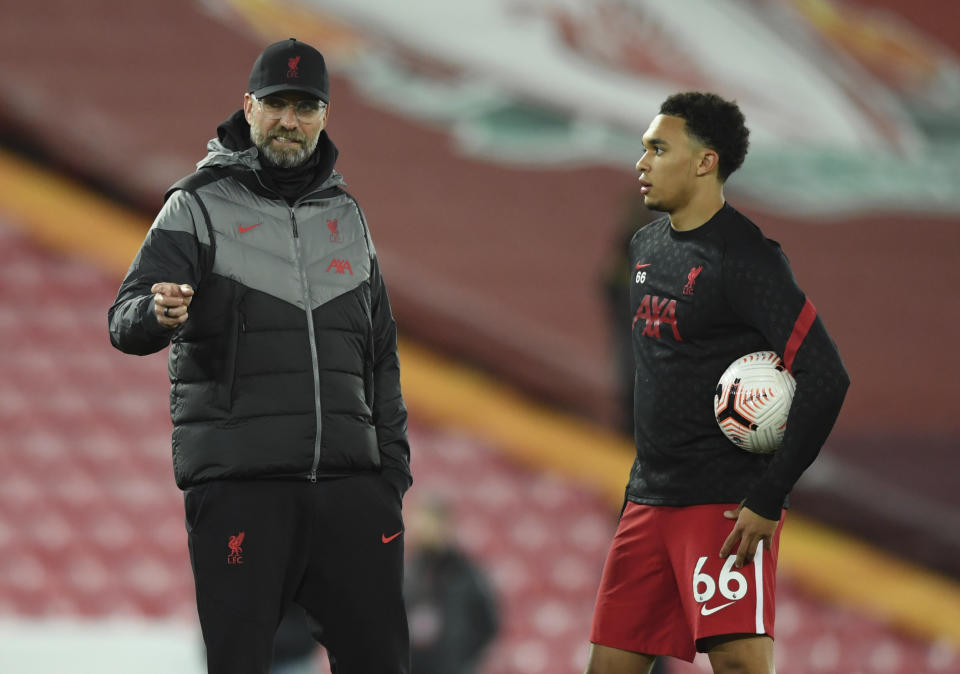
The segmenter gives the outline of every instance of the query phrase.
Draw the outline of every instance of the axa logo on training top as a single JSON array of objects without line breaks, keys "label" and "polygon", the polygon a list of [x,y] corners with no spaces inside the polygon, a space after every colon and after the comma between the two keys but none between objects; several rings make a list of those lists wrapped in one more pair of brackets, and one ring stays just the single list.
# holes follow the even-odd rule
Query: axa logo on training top
[{"label": "axa logo on training top", "polygon": [[298,78],[299,76],[298,67],[301,57],[297,56],[288,59],[288,67],[287,78]]},{"label": "axa logo on training top", "polygon": [[326,270],[328,272],[333,271],[338,274],[346,274],[353,275],[354,273],[350,264],[349,260],[333,258]]},{"label": "axa logo on training top", "polygon": [[243,564],[243,555],[242,544],[245,537],[245,531],[241,531],[236,535],[232,535],[229,537],[228,544],[229,552],[227,558],[227,565],[239,565]]},{"label": "axa logo on training top", "polygon": [[676,300],[647,294],[642,298],[632,323],[633,328],[641,318],[645,321],[642,330],[642,335],[658,339],[661,339],[661,328],[664,324],[669,326],[676,341],[683,341],[677,325],[676,308],[677,304]]},{"label": "axa logo on training top", "polygon": [[[658,339],[662,336],[661,328],[668,325],[673,336],[676,341],[683,341],[678,325],[677,316],[677,300],[657,295],[645,294],[641,300],[632,322],[632,327],[636,327],[639,320],[643,319],[642,335]],[[690,295],[694,293],[696,282],[704,268],[704,264],[691,267],[682,290],[683,295]],[[647,281],[648,272],[647,268],[652,267],[651,263],[644,263],[638,262],[635,267],[636,274],[634,283],[643,284]]]}]

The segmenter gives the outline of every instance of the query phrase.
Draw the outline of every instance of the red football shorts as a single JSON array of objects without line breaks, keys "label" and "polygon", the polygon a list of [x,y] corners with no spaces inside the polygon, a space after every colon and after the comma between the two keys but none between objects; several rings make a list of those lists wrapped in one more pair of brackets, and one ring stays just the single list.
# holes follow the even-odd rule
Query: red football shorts
[{"label": "red football shorts", "polygon": [[654,655],[667,655],[693,662],[699,639],[726,634],[764,634],[773,637],[775,610],[775,575],[782,517],[774,535],[770,551],[759,545],[753,561],[739,569],[733,566],[735,554],[722,560],[718,553],[735,523],[723,516],[723,511],[737,508],[737,504],[718,504],[677,507],[639,505],[629,502],[622,516],[605,563],[596,603],[590,642],[623,650]]}]

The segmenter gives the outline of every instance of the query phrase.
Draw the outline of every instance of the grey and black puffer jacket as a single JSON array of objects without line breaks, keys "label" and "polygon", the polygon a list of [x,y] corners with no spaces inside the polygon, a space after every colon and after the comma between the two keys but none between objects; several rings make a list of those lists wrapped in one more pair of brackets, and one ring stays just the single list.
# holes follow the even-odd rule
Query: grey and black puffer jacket
[{"label": "grey and black puffer jacket", "polygon": [[[401,495],[411,484],[406,410],[400,388],[396,327],[367,223],[356,201],[344,191],[342,177],[332,169],[337,150],[323,131],[317,151],[323,155],[316,179],[295,199],[286,200],[268,185],[255,148],[233,149],[214,138],[196,172],[173,186],[124,280],[108,317],[112,345],[129,354],[150,354],[172,342],[169,357],[174,474],[181,489],[215,479],[312,478],[381,471]],[[196,290],[186,323],[172,332],[159,324],[153,311],[152,284],[159,282],[187,283]]]}]

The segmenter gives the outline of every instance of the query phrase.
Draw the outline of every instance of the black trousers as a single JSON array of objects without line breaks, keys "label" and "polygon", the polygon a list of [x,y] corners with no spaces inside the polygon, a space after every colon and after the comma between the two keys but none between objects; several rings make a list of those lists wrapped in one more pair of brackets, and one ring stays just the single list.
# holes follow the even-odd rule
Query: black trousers
[{"label": "black trousers", "polygon": [[409,670],[409,637],[402,593],[403,559],[403,526],[400,499],[394,488],[377,473],[310,482],[290,481],[214,481],[185,491],[186,526],[200,621],[206,647],[208,674],[265,674],[269,673],[274,636],[286,605],[292,600],[302,606],[310,617],[316,639],[326,647],[334,674],[406,674]]}]

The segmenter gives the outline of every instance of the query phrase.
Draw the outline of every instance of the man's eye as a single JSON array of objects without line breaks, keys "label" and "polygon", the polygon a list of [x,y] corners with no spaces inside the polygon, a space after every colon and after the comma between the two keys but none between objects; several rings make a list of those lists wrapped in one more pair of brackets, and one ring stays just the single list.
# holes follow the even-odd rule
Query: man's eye
[{"label": "man's eye", "polygon": [[296,106],[296,112],[303,114],[312,114],[318,112],[320,106],[318,102],[312,101],[299,101]]},{"label": "man's eye", "polygon": [[287,105],[286,101],[282,99],[273,97],[269,97],[262,99],[263,104],[267,109],[275,111],[285,109]]},{"label": "man's eye", "polygon": [[658,156],[662,155],[663,152],[663,148],[659,147],[655,147],[654,150],[655,150],[655,154]]}]

